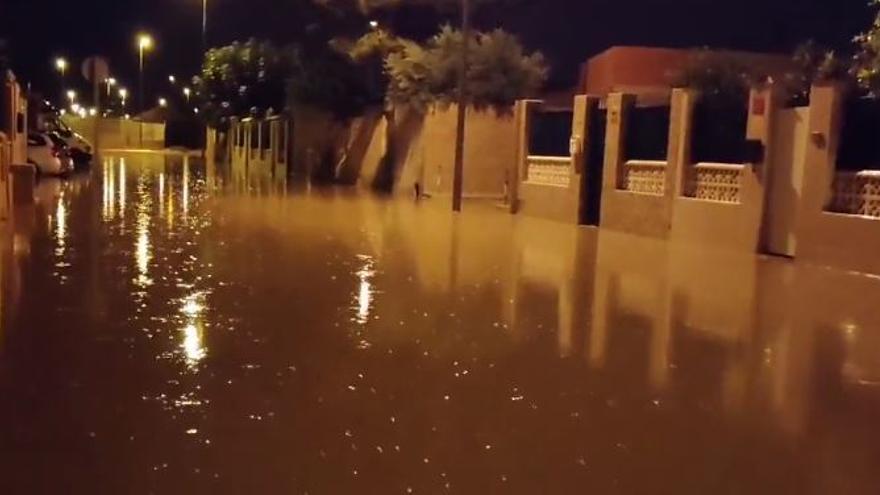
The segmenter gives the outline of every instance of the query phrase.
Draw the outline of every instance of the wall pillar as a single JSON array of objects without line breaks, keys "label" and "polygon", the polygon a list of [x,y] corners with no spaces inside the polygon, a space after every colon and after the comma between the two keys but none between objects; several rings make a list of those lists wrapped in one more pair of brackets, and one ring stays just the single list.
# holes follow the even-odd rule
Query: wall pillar
[{"label": "wall pillar", "polygon": [[844,95],[841,87],[833,85],[813,87],[811,91],[808,145],[805,156],[805,166],[799,218],[808,218],[822,213],[832,200],[832,185],[836,171],[836,160],[843,123],[843,105]]},{"label": "wall pillar", "polygon": [[519,208],[519,184],[527,179],[527,160],[529,152],[529,148],[531,132],[531,114],[537,106],[543,103],[541,100],[518,100],[515,106],[515,112],[517,140],[516,144],[517,148],[516,159],[512,165],[509,172],[509,212],[513,214],[517,213]]},{"label": "wall pillar", "polygon": [[625,156],[625,144],[627,124],[630,109],[634,106],[636,100],[634,95],[619,93],[612,93],[607,100],[607,122],[603,181],[603,198],[620,187],[623,170],[623,163]]},{"label": "wall pillar", "polygon": [[684,195],[685,183],[689,179],[692,162],[691,152],[693,112],[697,94],[694,90],[682,88],[673,89],[671,97],[669,148],[666,181],[666,194],[673,199]]}]

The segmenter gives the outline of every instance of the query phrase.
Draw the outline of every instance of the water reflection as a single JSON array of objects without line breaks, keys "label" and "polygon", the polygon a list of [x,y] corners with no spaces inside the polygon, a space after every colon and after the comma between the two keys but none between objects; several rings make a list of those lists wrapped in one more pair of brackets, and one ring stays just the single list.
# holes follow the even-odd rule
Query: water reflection
[{"label": "water reflection", "polygon": [[374,291],[372,284],[372,279],[375,275],[374,265],[375,263],[374,259],[368,255],[358,255],[357,258],[361,265],[360,269],[356,273],[359,280],[358,290],[355,298],[356,302],[356,320],[358,324],[363,325],[368,322],[373,303]]},{"label": "water reflection", "polygon": [[138,274],[136,285],[143,288],[152,284],[152,281],[149,276],[149,267],[152,256],[150,250],[151,249],[149,236],[152,216],[152,195],[148,188],[147,176],[143,175],[139,175],[137,183],[137,201],[136,234],[137,238],[134,253]]},{"label": "water reflection", "polygon": [[55,214],[55,236],[57,244],[55,253],[58,258],[63,258],[65,254],[65,250],[67,239],[67,207],[65,203],[65,197],[62,191],[57,200],[57,204]]},{"label": "water reflection", "polygon": [[[68,485],[98,493],[125,493],[135,486],[157,493],[583,493],[878,493],[880,386],[879,280],[783,262],[734,255],[506,215],[490,204],[467,202],[465,215],[451,216],[446,201],[379,201],[347,190],[275,188],[253,169],[233,180],[217,171],[217,188],[208,194],[200,161],[130,156],[124,166],[109,160],[96,173],[104,192],[76,196],[71,189],[16,224],[15,250],[22,275],[2,271],[5,287],[22,287],[13,311],[5,311],[0,360],[0,439],[17,454],[0,465],[3,493],[62,493]],[[66,286],[44,271],[62,237],[69,263]],[[46,465],[70,466],[55,477],[43,476]],[[115,205],[136,222],[125,230]]]},{"label": "water reflection", "polygon": [[187,365],[192,370],[196,372],[198,371],[197,365],[207,356],[207,350],[203,343],[204,330],[203,313],[205,309],[204,300],[206,294],[198,292],[185,297],[181,307],[181,311],[185,318],[185,326],[183,330],[184,338],[181,348],[183,349]]}]

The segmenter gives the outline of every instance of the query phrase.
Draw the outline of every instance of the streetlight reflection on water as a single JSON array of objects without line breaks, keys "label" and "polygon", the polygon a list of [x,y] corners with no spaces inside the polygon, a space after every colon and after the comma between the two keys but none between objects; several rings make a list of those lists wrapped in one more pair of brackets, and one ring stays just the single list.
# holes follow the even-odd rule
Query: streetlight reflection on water
[{"label": "streetlight reflection on water", "polygon": [[150,223],[152,212],[152,200],[150,192],[147,189],[146,179],[144,175],[140,175],[138,180],[137,193],[138,197],[136,227],[137,229],[137,237],[135,249],[135,259],[138,270],[138,277],[135,284],[142,288],[152,285],[152,281],[149,277],[149,264],[152,257],[151,252],[151,246],[149,238]]},{"label": "streetlight reflection on water", "polygon": [[372,309],[375,290],[372,283],[372,278],[375,274],[374,266],[375,262],[371,256],[362,254],[357,256],[358,260],[362,262],[362,266],[356,274],[359,279],[359,288],[355,298],[356,300],[356,311],[357,315],[355,320],[358,324],[363,325],[367,323]]},{"label": "streetlight reflection on water", "polygon": [[197,371],[197,364],[207,356],[207,350],[203,342],[204,335],[202,318],[205,310],[204,299],[206,295],[202,292],[195,292],[183,299],[180,311],[185,316],[186,322],[183,329],[184,339],[181,345],[187,365],[192,371]]}]

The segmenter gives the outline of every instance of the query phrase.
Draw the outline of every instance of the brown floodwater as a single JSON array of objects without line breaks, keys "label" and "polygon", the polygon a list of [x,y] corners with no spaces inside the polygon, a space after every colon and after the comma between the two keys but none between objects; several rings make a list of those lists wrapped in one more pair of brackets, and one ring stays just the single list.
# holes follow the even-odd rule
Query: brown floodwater
[{"label": "brown floodwater", "polygon": [[540,494],[878,494],[880,481],[880,278],[773,259],[727,253],[508,215],[492,204],[467,202],[462,216],[450,215],[446,199],[391,200],[349,190],[301,187],[258,171],[225,171],[193,159],[135,154],[107,158],[88,175],[40,184],[36,206],[17,210],[0,247],[0,493],[7,494]]}]

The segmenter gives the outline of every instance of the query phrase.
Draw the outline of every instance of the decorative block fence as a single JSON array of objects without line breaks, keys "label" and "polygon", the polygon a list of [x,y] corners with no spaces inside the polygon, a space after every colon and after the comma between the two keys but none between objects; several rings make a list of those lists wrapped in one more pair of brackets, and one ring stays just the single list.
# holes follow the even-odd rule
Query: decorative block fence
[{"label": "decorative block fence", "polygon": [[540,156],[530,156],[526,157],[526,182],[537,185],[560,187],[569,187],[571,183],[572,170],[570,157]]},{"label": "decorative block fence", "polygon": [[714,201],[724,203],[739,203],[742,177],[744,169],[743,165],[718,163],[698,163],[693,166],[686,181],[684,193],[686,197],[709,201]]},{"label": "decorative block fence", "polygon": [[880,219],[880,170],[866,170],[858,172],[837,172],[834,178],[831,203],[828,209],[831,212],[872,217]]},{"label": "decorative block fence", "polygon": [[621,182],[621,189],[634,193],[662,196],[664,194],[666,177],[667,162],[654,160],[629,160],[623,164],[623,170]]}]

